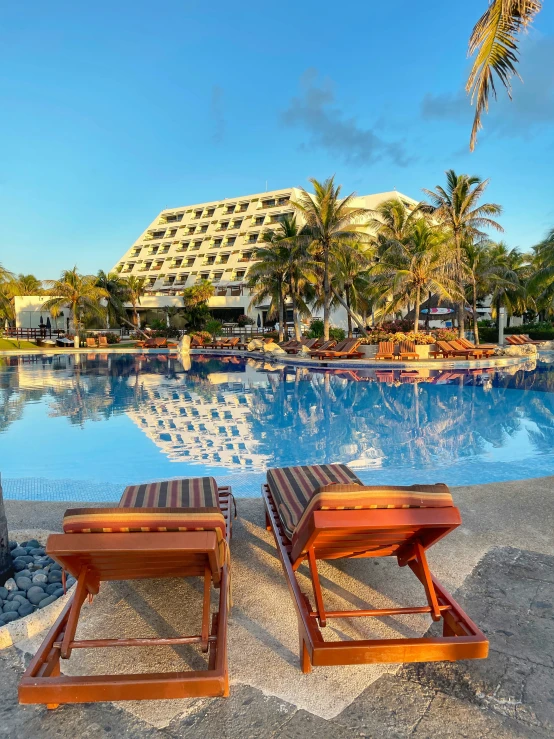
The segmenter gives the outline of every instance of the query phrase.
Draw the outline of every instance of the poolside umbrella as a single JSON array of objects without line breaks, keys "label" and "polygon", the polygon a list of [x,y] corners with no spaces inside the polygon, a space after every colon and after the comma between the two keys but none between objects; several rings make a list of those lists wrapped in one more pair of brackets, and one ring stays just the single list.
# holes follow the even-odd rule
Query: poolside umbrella
[{"label": "poolside umbrella", "polygon": [[51,321],[49,315],[46,320],[46,329],[50,336],[51,336]]},{"label": "poolside umbrella", "polygon": [[262,323],[261,321],[261,317],[259,313],[258,312],[257,319],[257,327],[260,328],[261,328]]}]

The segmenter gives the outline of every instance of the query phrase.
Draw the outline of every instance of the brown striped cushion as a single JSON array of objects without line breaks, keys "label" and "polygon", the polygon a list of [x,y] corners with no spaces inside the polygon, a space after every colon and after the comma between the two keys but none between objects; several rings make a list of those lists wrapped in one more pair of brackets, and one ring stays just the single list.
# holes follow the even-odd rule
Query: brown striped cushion
[{"label": "brown striped cushion", "polygon": [[315,492],[323,486],[334,483],[362,484],[355,474],[344,464],[299,466],[269,469],[267,473],[267,481],[278,510],[279,515],[288,536],[291,537],[304,511]]},{"label": "brown striped cushion", "polygon": [[161,481],[137,485],[128,486],[125,490],[119,503],[119,507],[150,508],[218,508],[219,504],[218,491],[216,480],[210,476],[201,478],[179,479]]},{"label": "brown striped cushion", "polygon": [[361,510],[403,508],[425,508],[450,507],[454,505],[452,497],[446,484],[438,483],[433,485],[391,486],[337,485],[326,486],[315,491],[298,522],[292,537],[293,542],[298,542],[304,535],[314,511],[321,510]]},{"label": "brown striped cushion", "polygon": [[96,508],[70,509],[66,511],[63,521],[63,529],[65,533],[114,533],[178,531],[219,530],[223,536],[225,532],[225,520],[219,508],[194,509],[170,508],[141,508],[141,510],[117,508]]}]

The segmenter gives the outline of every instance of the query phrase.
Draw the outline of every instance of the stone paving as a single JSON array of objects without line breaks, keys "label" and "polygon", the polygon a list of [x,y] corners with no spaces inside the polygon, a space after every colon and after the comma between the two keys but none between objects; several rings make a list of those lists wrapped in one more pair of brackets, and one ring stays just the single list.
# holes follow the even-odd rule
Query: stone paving
[{"label": "stone paving", "polygon": [[[289,700],[283,698],[283,688],[270,689],[257,678],[258,661],[274,651],[286,663],[287,652],[276,635],[265,633],[263,612],[256,624],[247,606],[247,592],[238,588],[231,620],[236,637],[230,639],[231,697],[226,699],[69,706],[50,712],[40,706],[18,706],[17,683],[33,645],[0,651],[0,735],[18,738],[82,736],[91,737],[225,737],[231,739],[310,737],[341,739],[345,737],[455,737],[503,739],[523,737],[550,738],[554,733],[554,555],[552,551],[550,503],[554,479],[504,485],[505,499],[513,490],[533,510],[532,490],[539,490],[544,500],[542,531],[537,523],[532,552],[521,542],[531,538],[532,518],[508,532],[508,541],[500,544],[490,532],[488,546],[478,550],[478,560],[458,563],[464,574],[458,588],[448,565],[441,573],[441,561],[449,550],[447,542],[431,564],[491,640],[488,660],[401,666],[366,675],[360,689],[360,668],[342,668],[339,675],[320,669],[305,677],[299,672],[295,654],[282,670],[291,684]],[[453,491],[470,528],[448,537],[455,555],[465,543],[473,549],[480,532],[474,531],[471,513],[475,495],[484,502],[481,528],[489,526],[486,508],[494,508],[495,486],[479,486]],[[243,561],[255,557],[251,528],[262,517],[259,500],[241,506],[241,520],[232,546],[239,577]],[[60,504],[35,504],[32,522],[29,509],[7,502],[9,523],[17,525],[23,520],[35,526],[59,528]],[[247,633],[243,628],[250,613],[251,638],[264,643],[265,652],[250,655],[250,664],[241,664],[237,639]],[[348,695],[344,706],[325,700],[325,686]],[[260,566],[267,568],[273,554],[269,547]],[[279,580],[270,572],[270,583],[277,588]],[[383,585],[376,567],[370,575]],[[250,583],[250,600],[257,598]],[[358,571],[345,569],[345,574],[358,575]],[[113,607],[107,595],[106,607]]]}]

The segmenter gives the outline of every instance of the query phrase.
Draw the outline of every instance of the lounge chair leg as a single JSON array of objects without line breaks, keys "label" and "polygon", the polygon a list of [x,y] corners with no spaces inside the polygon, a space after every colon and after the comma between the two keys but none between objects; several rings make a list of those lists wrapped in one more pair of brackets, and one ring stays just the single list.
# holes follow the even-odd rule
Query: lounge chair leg
[{"label": "lounge chair leg", "polygon": [[266,530],[271,531],[271,525],[268,512],[267,513],[267,508],[265,511],[265,520]]},{"label": "lounge chair leg", "polygon": [[61,704],[56,703],[52,703],[50,704],[46,704],[47,711],[48,710],[55,710],[60,707],[58,706]]},{"label": "lounge chair leg", "polygon": [[81,608],[89,592],[87,589],[87,576],[88,572],[86,567],[83,567],[79,575],[75,593],[70,611],[69,612],[60,651],[60,656],[64,659],[69,659],[72,650],[71,643],[74,639],[78,623]]},{"label": "lounge chair leg", "polygon": [[301,633],[299,637],[300,647],[300,663],[302,672],[306,674],[310,673],[312,669],[309,653],[304,639]]},{"label": "lounge chair leg", "polygon": [[427,561],[424,548],[420,541],[417,541],[415,545],[417,555],[414,564],[417,569],[419,578],[424,587],[428,602],[431,609],[431,616],[433,620],[437,622],[441,620],[441,614],[435,589]]},{"label": "lounge chair leg", "polygon": [[209,648],[209,629],[211,593],[211,571],[206,566],[204,576],[204,588],[203,609],[202,624],[201,639],[202,637],[201,648],[202,652],[207,653]]},{"label": "lounge chair leg", "polygon": [[316,604],[316,609],[318,613],[318,620],[321,627],[326,627],[326,619],[322,593],[317,567],[317,564],[315,556],[314,548],[310,547],[308,550],[308,561],[311,575],[313,591]]}]

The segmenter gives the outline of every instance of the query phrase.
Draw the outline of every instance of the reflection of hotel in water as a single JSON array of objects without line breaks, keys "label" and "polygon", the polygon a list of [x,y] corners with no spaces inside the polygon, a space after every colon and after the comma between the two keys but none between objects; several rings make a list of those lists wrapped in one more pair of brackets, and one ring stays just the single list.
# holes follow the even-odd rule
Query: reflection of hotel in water
[{"label": "reflection of hotel in water", "polygon": [[[256,453],[257,443],[253,436],[251,426],[251,410],[252,390],[248,382],[248,373],[241,373],[239,380],[236,374],[216,373],[209,375],[205,385],[196,388],[170,384],[158,376],[150,375],[149,382],[143,383],[144,405],[139,412],[128,410],[127,415],[171,461],[209,464],[248,469],[264,469],[268,457]],[[152,382],[154,376],[159,382]]]}]

